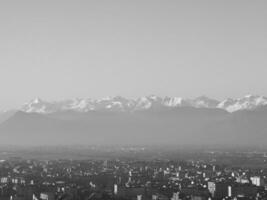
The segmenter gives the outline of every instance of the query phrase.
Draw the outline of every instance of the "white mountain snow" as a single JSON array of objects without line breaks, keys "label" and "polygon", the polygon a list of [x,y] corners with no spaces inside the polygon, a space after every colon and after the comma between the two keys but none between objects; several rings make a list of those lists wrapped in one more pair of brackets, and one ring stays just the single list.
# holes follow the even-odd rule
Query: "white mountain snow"
[{"label": "white mountain snow", "polygon": [[234,112],[240,110],[252,110],[257,108],[258,107],[262,106],[267,105],[267,97],[256,95],[246,95],[245,97],[236,99],[227,99],[219,103],[217,107],[223,109],[227,110],[229,112]]},{"label": "white mountain snow", "polygon": [[252,110],[257,108],[261,106],[267,105],[267,97],[256,95],[247,95],[243,98],[231,99],[231,98],[221,101],[216,100],[205,96],[198,97],[194,99],[186,99],[179,97],[168,97],[162,98],[155,95],[149,95],[151,96],[141,97],[137,99],[128,99],[120,96],[103,98],[104,99],[96,99],[98,100],[88,98],[84,99],[80,98],[70,100],[54,101],[45,101],[37,98],[29,102],[24,104],[19,110],[30,113],[32,112],[41,113],[50,113],[62,111],[69,111],[85,112],[97,110],[110,111],[118,111],[122,112],[127,111],[135,111],[146,110],[154,108],[167,108],[183,107],[206,108],[218,108],[223,109],[229,112],[234,112],[240,110]]}]

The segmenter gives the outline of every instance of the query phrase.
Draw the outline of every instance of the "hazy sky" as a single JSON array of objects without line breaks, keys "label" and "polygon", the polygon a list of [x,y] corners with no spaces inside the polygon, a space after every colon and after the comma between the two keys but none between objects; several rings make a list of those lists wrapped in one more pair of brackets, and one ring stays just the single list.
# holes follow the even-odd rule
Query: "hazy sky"
[{"label": "hazy sky", "polygon": [[242,96],[248,93],[267,95],[267,1],[247,0],[197,0],[193,1],[187,0],[182,1],[130,0],[117,1],[113,0],[78,1],[40,0],[0,0],[0,108],[14,107],[37,96],[50,100],[56,100],[65,98],[84,97],[100,98],[99,97],[120,95],[128,97],[137,97],[151,94],[190,97],[195,97],[204,94],[215,98],[236,97]]}]

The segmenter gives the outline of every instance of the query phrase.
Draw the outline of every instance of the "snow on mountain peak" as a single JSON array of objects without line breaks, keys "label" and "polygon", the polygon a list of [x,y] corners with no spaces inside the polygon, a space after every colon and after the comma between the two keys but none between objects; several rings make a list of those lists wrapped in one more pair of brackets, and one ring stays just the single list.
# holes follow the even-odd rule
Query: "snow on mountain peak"
[{"label": "snow on mountain peak", "polygon": [[149,100],[150,99],[146,97],[142,97],[136,100],[135,110],[142,110],[151,108],[152,104],[153,103]]},{"label": "snow on mountain peak", "polygon": [[224,109],[228,111],[229,112],[234,112],[240,110],[252,110],[258,108],[256,107],[267,105],[267,98],[263,96],[255,95],[246,95],[242,98],[234,99],[228,99],[221,102],[218,106],[218,108]]},{"label": "snow on mountain peak", "polygon": [[82,112],[87,112],[93,110],[100,110],[117,111],[121,112],[125,111],[129,111],[146,110],[154,108],[175,107],[184,107],[207,108],[218,108],[223,109],[229,112],[234,112],[240,110],[252,110],[258,107],[262,106],[267,105],[267,97],[255,95],[247,95],[242,98],[233,99],[229,98],[222,101],[215,100],[206,96],[201,96],[194,99],[186,99],[179,97],[168,97],[162,98],[158,96],[154,95],[142,97],[134,100],[118,96],[105,98],[97,100],[86,98],[79,98],[71,100],[67,100],[51,102],[41,100],[40,98],[36,98],[23,105],[20,110],[25,112],[50,113],[69,110],[73,111]]},{"label": "snow on mountain peak", "polygon": [[203,95],[203,96],[198,97],[192,101],[193,103],[193,107],[202,108],[216,108],[219,103],[219,101],[214,99],[212,99]]},{"label": "snow on mountain peak", "polygon": [[37,104],[42,102],[42,100],[38,97],[37,97],[31,101],[33,102],[31,103]]},{"label": "snow on mountain peak", "polygon": [[28,103],[26,103],[22,106],[21,110],[25,112],[30,112],[45,113],[46,111],[46,107],[45,102],[40,99],[41,98],[36,98],[32,100]]}]

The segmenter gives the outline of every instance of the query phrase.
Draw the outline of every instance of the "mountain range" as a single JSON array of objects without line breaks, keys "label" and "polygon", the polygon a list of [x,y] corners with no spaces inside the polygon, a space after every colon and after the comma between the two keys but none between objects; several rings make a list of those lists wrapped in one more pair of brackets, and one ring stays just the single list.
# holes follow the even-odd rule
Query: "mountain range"
[{"label": "mountain range", "polygon": [[160,97],[153,95],[133,100],[118,96],[105,98],[96,100],[92,99],[80,99],[56,101],[55,102],[45,101],[37,98],[23,105],[18,109],[8,111],[0,113],[0,144],[6,144],[29,145],[40,145],[49,144],[53,145],[64,144],[84,144],[127,145],[149,145],[158,144],[167,145],[265,145],[267,142],[267,98],[263,96],[251,95],[236,99],[228,99],[220,101],[204,96],[193,99],[186,99],[178,97]]},{"label": "mountain range", "polygon": [[128,99],[120,96],[103,98],[104,99],[97,99],[97,100],[88,98],[84,99],[80,99],[56,101],[52,102],[42,100],[38,98],[24,104],[19,110],[29,113],[35,112],[36,113],[50,113],[64,111],[74,111],[83,112],[94,111],[128,111],[133,112],[133,111],[153,109],[170,108],[182,107],[205,108],[218,108],[223,109],[229,112],[233,112],[241,110],[252,110],[262,106],[267,105],[267,97],[255,95],[247,95],[243,98],[233,99],[229,98],[225,100],[221,101],[204,96],[201,96],[194,99],[187,99],[179,97],[164,97],[164,98],[153,95],[148,96],[135,99]]}]

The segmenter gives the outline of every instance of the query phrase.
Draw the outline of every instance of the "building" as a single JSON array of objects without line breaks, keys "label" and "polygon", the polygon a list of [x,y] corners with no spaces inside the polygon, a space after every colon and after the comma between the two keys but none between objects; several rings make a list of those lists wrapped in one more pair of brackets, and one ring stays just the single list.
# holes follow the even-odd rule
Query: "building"
[{"label": "building", "polygon": [[230,186],[228,186],[228,197],[231,197],[232,195],[232,187]]},{"label": "building", "polygon": [[54,200],[55,199],[55,195],[54,194],[49,192],[50,193],[41,193],[40,196],[40,200]]},{"label": "building", "polygon": [[255,177],[251,177],[250,179],[253,185],[258,186],[262,186],[263,184],[263,183],[262,179],[258,176],[253,176]]},{"label": "building", "polygon": [[118,185],[116,184],[114,184],[114,195],[117,195],[118,193]]},{"label": "building", "polygon": [[214,197],[216,188],[216,186],[215,182],[208,182],[208,189],[212,196],[213,197]]},{"label": "building", "polygon": [[217,199],[222,199],[228,196],[228,184],[226,183],[216,183],[215,186],[215,192],[214,197]]}]

